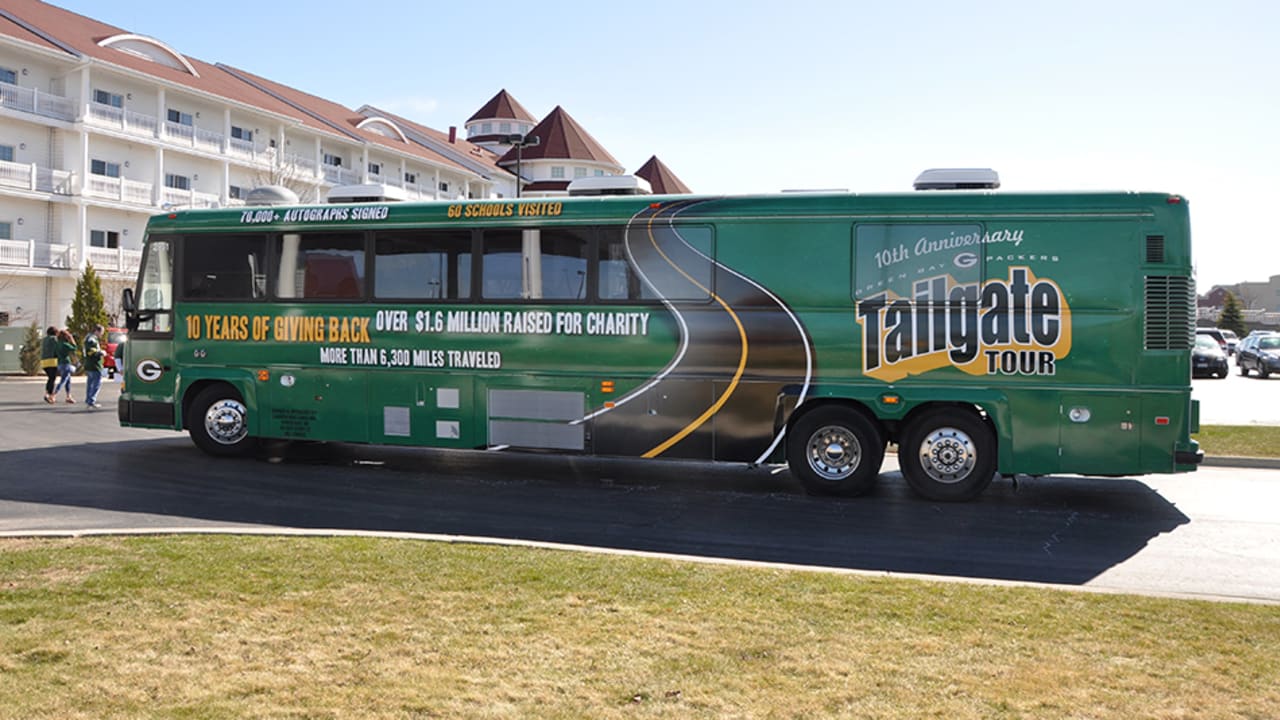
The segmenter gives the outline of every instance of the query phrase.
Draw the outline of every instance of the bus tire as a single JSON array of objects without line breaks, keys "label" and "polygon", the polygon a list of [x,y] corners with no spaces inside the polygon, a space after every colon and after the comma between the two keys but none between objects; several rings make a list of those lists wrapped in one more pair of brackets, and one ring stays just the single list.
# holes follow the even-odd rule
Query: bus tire
[{"label": "bus tire", "polygon": [[863,415],[853,410],[837,406],[828,406],[815,409],[801,416],[788,432],[786,453],[789,467],[806,492],[813,494],[851,497],[866,494],[876,482],[884,456],[885,442],[877,426]]},{"label": "bus tire", "polygon": [[992,481],[996,467],[996,441],[991,427],[973,412],[956,408],[944,408],[926,412],[912,421],[905,430],[899,449],[900,468],[907,483],[919,495],[934,501],[959,502],[972,500],[982,493]]},{"label": "bus tire", "polygon": [[222,457],[231,457],[246,454],[254,445],[253,439],[248,434],[248,412],[239,393],[229,385],[219,384],[203,389],[191,403],[187,426],[193,443],[207,454]]}]

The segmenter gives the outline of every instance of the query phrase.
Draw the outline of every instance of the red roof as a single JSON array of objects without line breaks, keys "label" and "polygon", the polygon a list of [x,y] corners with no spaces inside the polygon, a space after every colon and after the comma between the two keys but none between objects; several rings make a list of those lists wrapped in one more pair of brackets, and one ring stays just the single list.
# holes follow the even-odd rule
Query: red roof
[{"label": "red roof", "polygon": [[[521,153],[522,160],[553,159],[567,159],[592,161],[611,164],[618,167],[622,167],[614,157],[610,154],[565,111],[558,105],[551,113],[534,127],[526,136],[537,136],[540,142],[537,146],[525,146]],[[497,163],[502,166],[513,165],[517,159],[517,148],[512,148]]]},{"label": "red roof", "polygon": [[515,120],[529,122],[536,122],[536,118],[517,101],[503,88],[479,110],[468,119],[466,123],[478,120],[496,119]]},{"label": "red roof", "polygon": [[645,162],[634,174],[648,181],[654,194],[692,194],[692,190],[686,185],[655,155]]},{"label": "red roof", "polygon": [[189,63],[195,74],[181,67],[172,67],[114,47],[99,45],[103,40],[130,32],[37,0],[5,0],[0,13],[0,33],[48,48],[56,48],[222,98],[231,103],[295,120],[312,130],[391,148],[465,171],[471,171],[447,156],[414,143],[407,143],[356,126],[368,118],[338,104],[226,65],[208,63],[186,55],[166,44],[167,50],[157,47],[156,52],[162,54],[176,53],[174,64]]}]

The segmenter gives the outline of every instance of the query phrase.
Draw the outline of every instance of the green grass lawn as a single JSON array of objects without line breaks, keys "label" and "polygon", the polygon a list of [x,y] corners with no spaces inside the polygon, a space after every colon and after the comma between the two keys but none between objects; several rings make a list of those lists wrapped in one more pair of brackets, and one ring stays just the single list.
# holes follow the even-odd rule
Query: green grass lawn
[{"label": "green grass lawn", "polygon": [[1201,450],[1208,456],[1280,457],[1280,427],[1272,426],[1202,426],[1201,431],[1191,437],[1200,443]]},{"label": "green grass lawn", "polygon": [[922,718],[1274,718],[1280,701],[1280,607],[716,565],[520,548],[370,539],[186,536],[182,537],[0,540],[0,718]]}]

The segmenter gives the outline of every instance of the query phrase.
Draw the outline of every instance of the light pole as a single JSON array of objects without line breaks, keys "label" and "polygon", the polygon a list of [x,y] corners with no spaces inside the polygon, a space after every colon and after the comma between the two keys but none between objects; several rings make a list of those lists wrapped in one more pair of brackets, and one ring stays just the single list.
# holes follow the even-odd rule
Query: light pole
[{"label": "light pole", "polygon": [[517,167],[516,196],[518,199],[521,195],[521,185],[522,177],[521,173],[522,155],[523,147],[532,147],[540,145],[540,138],[537,136],[528,136],[521,134],[507,134],[504,139],[505,144],[513,145],[517,150]]}]

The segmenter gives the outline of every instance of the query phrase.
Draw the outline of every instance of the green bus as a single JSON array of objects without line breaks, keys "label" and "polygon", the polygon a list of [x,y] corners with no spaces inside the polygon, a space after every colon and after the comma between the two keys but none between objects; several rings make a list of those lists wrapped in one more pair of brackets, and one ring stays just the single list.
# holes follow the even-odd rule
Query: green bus
[{"label": "green bus", "polygon": [[815,494],[859,495],[873,486],[891,442],[908,485],[929,500],[970,500],[996,475],[1124,475],[1193,471],[1203,455],[1189,435],[1199,428],[1190,382],[1195,300],[1187,202],[1170,193],[933,191],[893,194],[805,193],[747,196],[622,196],[277,206],[168,212],[149,221],[137,288],[124,291],[130,339],[119,417],[123,426],[187,430],[197,447],[219,457],[247,453],[258,440],[298,440],[787,464],[804,489]]}]

